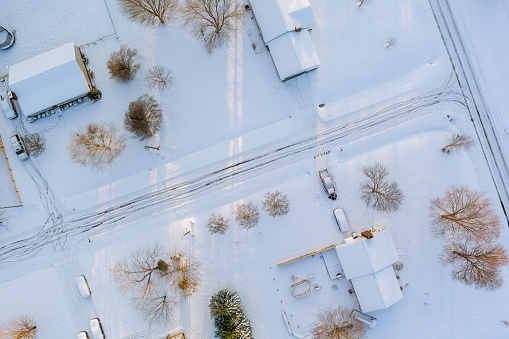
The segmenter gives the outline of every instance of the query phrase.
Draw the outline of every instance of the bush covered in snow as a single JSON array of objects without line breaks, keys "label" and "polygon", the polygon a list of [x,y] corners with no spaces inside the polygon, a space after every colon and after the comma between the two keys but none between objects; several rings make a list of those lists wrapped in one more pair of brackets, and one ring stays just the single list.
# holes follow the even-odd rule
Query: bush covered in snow
[{"label": "bush covered in snow", "polygon": [[150,138],[159,131],[162,119],[163,118],[160,106],[153,97],[144,94],[135,101],[129,103],[128,110],[125,114],[124,121],[124,126],[126,130],[134,134],[138,139],[142,141]]},{"label": "bush covered in snow", "polygon": [[44,136],[42,134],[38,133],[32,133],[24,136],[23,140],[26,147],[27,153],[32,157],[37,157],[42,154],[45,150],[46,146],[46,140]]},{"label": "bush covered in snow", "polygon": [[207,226],[211,234],[219,233],[220,234],[225,234],[225,233],[229,227],[229,219],[224,217],[223,216],[212,213],[207,223]]},{"label": "bush covered in snow", "polygon": [[109,71],[111,78],[123,83],[129,82],[133,80],[135,75],[140,68],[140,64],[134,64],[137,59],[137,49],[131,49],[126,46],[128,45],[121,45],[120,50],[112,53],[109,60],[107,62],[107,67]]},{"label": "bush covered in snow", "polygon": [[257,225],[259,221],[259,211],[257,206],[251,202],[250,203],[238,205],[235,214],[235,221],[244,228],[248,229],[253,227]]},{"label": "bush covered in snow", "polygon": [[265,200],[263,202],[263,208],[270,216],[274,217],[278,216],[279,217],[286,214],[290,212],[289,202],[287,196],[279,191],[275,191],[274,193],[266,192],[264,196]]}]

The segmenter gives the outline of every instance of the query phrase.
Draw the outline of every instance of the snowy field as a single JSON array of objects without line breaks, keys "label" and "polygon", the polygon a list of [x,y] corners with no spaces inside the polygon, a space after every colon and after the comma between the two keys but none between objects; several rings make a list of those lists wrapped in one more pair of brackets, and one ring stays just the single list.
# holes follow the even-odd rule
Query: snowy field
[{"label": "snowy field", "polygon": [[[158,338],[182,328],[187,338],[213,339],[214,327],[207,308],[210,295],[226,287],[239,293],[256,338],[290,338],[280,313],[285,310],[295,333],[307,335],[319,310],[340,305],[356,307],[358,301],[346,291],[352,286],[343,278],[331,281],[319,255],[276,268],[278,262],[343,241],[332,214],[333,208],[343,207],[353,231],[384,227],[390,231],[405,267],[398,273],[404,299],[387,309],[371,313],[378,319],[378,328],[367,331],[370,338],[502,338],[509,336],[509,329],[500,322],[509,319],[506,302],[509,298],[508,283],[495,292],[481,292],[452,281],[447,270],[437,262],[442,244],[429,234],[428,201],[443,194],[450,184],[465,184],[485,192],[495,202],[499,201],[479,144],[468,151],[446,156],[440,150],[451,131],[476,135],[467,113],[458,100],[458,86],[448,81],[453,71],[427,0],[374,1],[360,9],[354,1],[310,0],[317,23],[311,34],[322,64],[318,70],[281,84],[270,56],[263,46],[251,13],[247,13],[241,28],[229,45],[209,55],[198,41],[176,23],[152,29],[126,21],[115,0],[73,1],[54,1],[49,4],[6,0],[0,13],[2,25],[16,30],[17,40],[13,48],[0,55],[0,77],[7,66],[70,41],[82,47],[103,97],[98,103],[81,105],[65,113],[29,124],[0,117],[0,130],[4,142],[17,127],[45,134],[48,150],[32,163],[18,161],[12,149],[6,148],[24,204],[22,208],[6,210],[10,230],[0,230],[0,247],[33,236],[52,225],[48,215],[62,214],[70,229],[75,219],[165,187],[192,180],[220,168],[261,155],[297,141],[310,149],[228,179],[222,184],[201,188],[198,195],[187,195],[134,213],[122,221],[103,225],[75,236],[47,242],[33,257],[18,263],[14,254],[0,262],[0,323],[16,313],[31,313],[40,327],[40,338],[71,338],[88,327],[88,320],[99,316],[108,338]],[[166,249],[182,249],[201,265],[201,284],[197,292],[176,310],[169,325],[149,327],[130,306],[128,300],[111,278],[110,267],[134,251],[158,242]],[[161,101],[164,117],[162,130],[146,144],[129,138],[126,150],[102,173],[70,163],[66,148],[72,132],[93,121],[113,121],[121,126],[128,103],[148,92]],[[362,166],[383,161],[406,196],[400,211],[384,215],[364,207],[359,191]],[[252,200],[261,207],[264,192],[277,190],[289,195],[291,213],[276,220],[263,212],[258,226],[248,231],[233,223],[235,205]],[[484,15],[471,20],[478,9],[472,0],[457,5],[480,56],[495,47],[481,44],[485,21],[498,28],[508,24],[501,10],[509,5],[501,0],[482,8]],[[133,82],[122,86],[109,78],[105,61],[122,43],[138,49],[141,67]],[[482,58],[483,79],[501,117],[505,108],[503,78],[492,65],[498,62],[492,53]],[[173,70],[174,85],[164,93],[151,91],[142,77],[145,71],[159,63]],[[337,201],[328,200],[317,178],[317,170],[327,166],[334,177],[339,195]],[[292,275],[301,279],[308,277],[322,288],[299,300],[291,296]],[[228,215],[231,227],[225,235],[209,235],[205,224],[211,213]],[[4,163],[0,169],[0,205],[7,206],[14,198]],[[84,273],[90,284],[93,298],[85,300],[78,295],[74,279]],[[393,111],[399,112],[380,123],[369,124],[369,119]],[[505,226],[499,242],[509,247],[509,232]],[[393,49],[383,46],[390,37],[399,41]],[[160,146],[159,150],[144,150],[144,145]],[[327,130],[338,134],[338,138],[327,137]],[[501,205],[495,204],[498,215],[503,216]],[[496,12],[498,21],[486,19]]]}]

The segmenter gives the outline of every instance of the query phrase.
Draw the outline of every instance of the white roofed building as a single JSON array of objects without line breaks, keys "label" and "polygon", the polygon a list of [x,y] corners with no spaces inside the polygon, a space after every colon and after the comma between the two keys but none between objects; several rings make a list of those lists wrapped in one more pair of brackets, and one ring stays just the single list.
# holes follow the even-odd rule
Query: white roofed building
[{"label": "white roofed building", "polygon": [[297,28],[308,29],[312,28],[315,24],[313,15],[310,4],[308,0],[250,0],[249,2],[255,13],[257,22],[265,42],[267,44],[272,40],[288,32],[293,31]]},{"label": "white roofed building", "polygon": [[346,278],[351,280],[354,288],[361,308],[363,312],[369,312],[387,308],[403,298],[403,296],[392,265],[399,259],[389,231],[385,230],[377,230],[371,239],[363,237],[359,237],[355,239],[351,237],[345,239],[345,243],[335,247]]},{"label": "white roofed building", "polygon": [[259,27],[265,43],[268,47],[270,51],[279,76],[281,81],[285,81],[315,69],[319,67],[320,62],[309,33],[315,23],[309,0],[250,0],[250,4],[255,15],[256,21]]},{"label": "white roofed building", "polygon": [[36,116],[42,112],[75,99],[86,96],[92,87],[92,84],[79,50],[72,42],[11,66],[9,69],[9,87],[15,93],[18,98],[18,102],[24,115],[29,116]]},{"label": "white roofed building", "polygon": [[282,81],[285,81],[297,76],[315,69],[319,67],[320,63],[318,56],[308,31],[306,30],[302,30],[299,32],[289,32],[269,42],[268,45],[279,76]]}]

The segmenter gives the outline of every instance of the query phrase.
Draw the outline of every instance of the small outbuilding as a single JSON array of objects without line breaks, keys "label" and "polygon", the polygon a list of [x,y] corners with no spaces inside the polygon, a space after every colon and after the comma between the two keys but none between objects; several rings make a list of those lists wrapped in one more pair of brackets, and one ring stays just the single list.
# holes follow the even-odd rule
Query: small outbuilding
[{"label": "small outbuilding", "polygon": [[84,99],[92,87],[92,83],[82,57],[80,50],[72,42],[13,65],[9,69],[9,88],[17,95],[19,105],[24,115],[28,117],[30,121],[52,109],[59,107],[76,100]]},{"label": "small outbuilding", "polygon": [[362,237],[352,238],[353,237],[346,238],[343,244],[336,246],[336,251],[343,269],[344,274],[346,278],[351,280],[361,308],[363,312],[369,312],[387,308],[403,298],[397,278],[392,265],[398,260],[398,255],[391,236],[390,232],[386,230],[377,230],[371,233],[371,238]]}]

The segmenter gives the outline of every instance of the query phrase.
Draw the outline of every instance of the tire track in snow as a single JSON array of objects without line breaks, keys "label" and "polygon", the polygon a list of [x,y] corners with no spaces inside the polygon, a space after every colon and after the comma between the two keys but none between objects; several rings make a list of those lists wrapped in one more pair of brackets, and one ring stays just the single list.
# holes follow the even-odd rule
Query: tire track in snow
[{"label": "tire track in snow", "polygon": [[460,31],[455,19],[448,0],[428,0],[431,7],[454,71],[462,92],[479,140],[493,181],[495,185],[500,202],[507,221],[509,221],[508,216],[507,207],[509,207],[509,173],[508,162],[505,157],[494,126],[491,117],[490,109],[486,103],[469,55],[468,50],[465,45],[465,40]]},{"label": "tire track in snow", "polygon": [[[65,221],[66,226],[64,233],[69,238],[78,238],[93,229],[96,234],[109,231],[132,222],[169,210],[172,204],[177,208],[185,205],[204,195],[213,193],[236,182],[242,182],[315,155],[318,148],[340,142],[343,144],[353,142],[373,133],[393,127],[429,114],[424,109],[440,103],[450,103],[465,104],[464,98],[455,88],[454,76],[450,76],[440,87],[400,101],[366,116],[356,117],[345,123],[308,133],[302,136],[295,137],[285,142],[257,149],[238,155],[239,160],[228,159],[195,171],[175,177],[131,195],[117,199],[101,206],[96,207],[94,211],[70,218]],[[0,247],[0,262],[8,262],[25,260],[35,255],[60,235],[51,228],[32,236]]]}]

